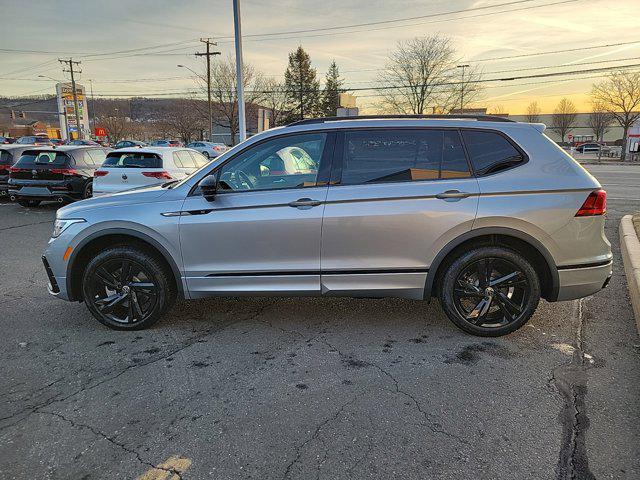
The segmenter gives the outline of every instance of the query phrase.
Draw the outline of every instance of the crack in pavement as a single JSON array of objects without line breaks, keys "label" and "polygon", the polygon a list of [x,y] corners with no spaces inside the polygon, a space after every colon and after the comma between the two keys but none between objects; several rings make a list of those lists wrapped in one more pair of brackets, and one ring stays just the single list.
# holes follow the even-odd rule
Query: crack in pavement
[{"label": "crack in pavement", "polygon": [[556,480],[596,480],[589,468],[585,437],[586,431],[589,427],[589,419],[586,412],[585,399],[587,392],[587,364],[583,348],[584,317],[583,312],[583,298],[574,303],[574,314],[578,322],[575,340],[575,348],[570,362],[555,368],[552,373],[552,378],[558,391],[563,398],[564,404],[559,415],[559,421],[562,426],[562,442],[556,469]]},{"label": "crack in pavement", "polygon": [[328,424],[338,418],[345,408],[355,402],[356,397],[353,398],[341,406],[336,412],[336,413],[322,421],[315,429],[313,434],[300,445],[296,449],[296,455],[287,466],[282,478],[284,480],[289,477],[292,468],[299,460],[302,455],[302,452],[305,446],[318,437],[322,429]]},{"label": "crack in pavement", "polygon": [[98,437],[102,438],[111,444],[128,453],[135,456],[138,461],[145,466],[160,470],[165,471],[174,475],[179,479],[181,479],[181,472],[174,469],[170,469],[157,465],[157,466],[148,461],[144,460],[140,454],[140,453],[133,449],[128,447],[124,444],[107,435],[98,429],[88,424],[76,422],[59,413],[41,410],[36,413],[50,415],[56,417],[66,422],[75,428],[84,429],[88,430]]},{"label": "crack in pavement", "polygon": [[30,415],[54,403],[64,402],[73,397],[86,391],[91,390],[104,384],[112,381],[132,370],[159,362],[184,350],[199,342],[211,334],[220,332],[227,328],[234,325],[253,320],[258,317],[269,307],[276,302],[273,302],[262,307],[249,316],[235,321],[231,321],[217,328],[208,328],[204,332],[189,339],[179,346],[168,351],[159,356],[150,358],[146,361],[128,365],[115,374],[101,380],[94,384],[90,384],[91,380],[86,385],[67,395],[60,398],[57,394],[51,397],[37,405],[24,408],[8,416],[0,418],[0,421],[6,421],[22,415],[25,415],[14,422],[4,426],[0,427],[0,431],[10,428],[25,420]]},{"label": "crack in pavement", "polygon": [[19,225],[12,226],[0,228],[0,231],[4,231],[14,229],[38,225],[42,224],[49,223],[53,224],[53,220],[49,220],[45,221]]},{"label": "crack in pavement", "polygon": [[[391,380],[393,382],[395,390],[386,390],[392,393],[399,394],[411,400],[418,411],[424,418],[428,428],[434,433],[448,436],[467,446],[471,445],[467,440],[455,434],[450,433],[443,429],[441,425],[437,422],[432,421],[429,417],[429,413],[425,411],[419,401],[410,393],[402,389],[397,379],[389,372],[377,364],[369,361],[363,361],[363,363],[376,369]],[[328,342],[325,337],[320,340],[330,348],[337,352],[342,358],[351,359],[352,357],[343,353],[337,348]]]}]

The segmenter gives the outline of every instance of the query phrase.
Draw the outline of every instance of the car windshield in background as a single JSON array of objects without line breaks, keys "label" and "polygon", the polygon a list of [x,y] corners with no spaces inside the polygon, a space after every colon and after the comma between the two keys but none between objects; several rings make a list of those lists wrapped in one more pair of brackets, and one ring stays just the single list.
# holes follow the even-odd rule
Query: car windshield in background
[{"label": "car windshield in background", "polygon": [[65,153],[61,152],[49,151],[51,152],[25,152],[20,158],[17,164],[19,166],[30,164],[31,165],[65,165],[70,158]]},{"label": "car windshield in background", "polygon": [[102,166],[104,167],[123,168],[162,168],[162,161],[161,157],[154,153],[134,152],[110,152],[107,156],[105,161]]}]

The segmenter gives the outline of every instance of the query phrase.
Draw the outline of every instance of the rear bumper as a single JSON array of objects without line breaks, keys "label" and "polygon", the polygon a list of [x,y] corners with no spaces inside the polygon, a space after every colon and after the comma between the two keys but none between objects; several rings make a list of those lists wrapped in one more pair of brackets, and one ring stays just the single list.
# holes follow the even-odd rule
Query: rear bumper
[{"label": "rear bumper", "polygon": [[15,189],[15,187],[10,184],[6,195],[13,197],[17,200],[29,200],[52,201],[75,201],[81,199],[81,195],[72,193],[67,190],[63,191],[52,191],[44,188],[42,192],[25,194],[21,192],[21,189]]},{"label": "rear bumper", "polygon": [[571,300],[585,297],[596,293],[606,287],[612,275],[612,262],[611,259],[608,263],[591,266],[582,266],[578,268],[558,268],[559,284],[558,301]]}]

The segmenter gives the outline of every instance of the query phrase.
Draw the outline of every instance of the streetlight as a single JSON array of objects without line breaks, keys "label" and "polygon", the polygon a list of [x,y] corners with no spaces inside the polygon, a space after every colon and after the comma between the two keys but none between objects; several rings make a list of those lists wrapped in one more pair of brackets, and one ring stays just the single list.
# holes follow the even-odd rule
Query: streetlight
[{"label": "streetlight", "polygon": [[245,110],[243,84],[243,69],[242,46],[241,21],[240,0],[233,0],[234,18],[235,45],[236,57],[237,82],[238,112],[239,130],[240,142],[246,140],[246,129]]},{"label": "streetlight", "polygon": [[[212,113],[211,92],[211,88],[210,73],[206,79],[200,75],[192,69],[186,65],[178,64],[176,67],[185,68],[190,71],[195,75],[202,80],[207,84],[208,100],[209,124],[209,141],[211,141],[213,136],[213,120]],[[209,59],[207,56],[207,62],[209,65]]]},{"label": "streetlight", "polygon": [[46,78],[52,80],[56,82],[61,83],[62,81],[49,76],[43,75],[38,75],[38,78]]}]

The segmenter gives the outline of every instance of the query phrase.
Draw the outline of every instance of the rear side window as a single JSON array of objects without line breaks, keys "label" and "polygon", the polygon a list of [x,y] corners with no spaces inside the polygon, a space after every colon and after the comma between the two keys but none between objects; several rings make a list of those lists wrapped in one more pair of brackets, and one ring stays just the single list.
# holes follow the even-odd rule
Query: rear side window
[{"label": "rear side window", "polygon": [[397,130],[377,130],[345,132],[343,156],[342,179],[341,183],[346,185],[388,182],[404,182],[450,178],[463,178],[471,176],[459,133],[454,130],[423,129],[419,130],[399,129]]},{"label": "rear side window", "polygon": [[65,153],[52,151],[48,152],[41,152],[27,151],[22,155],[17,163],[17,166],[27,165],[27,164],[60,166],[69,164],[70,158]]},{"label": "rear side window", "polygon": [[[106,158],[106,154],[104,150],[100,149],[93,149],[95,150],[90,150],[86,152],[86,153],[91,160],[90,160],[94,166],[98,167],[102,165]],[[86,157],[84,158],[89,161]]]},{"label": "rear side window", "polygon": [[194,160],[188,151],[184,150],[184,151],[173,152],[173,157],[175,165],[179,168],[195,168],[196,166]]},{"label": "rear side window", "polygon": [[495,132],[472,130],[463,130],[462,134],[474,169],[477,175],[493,173],[521,164],[525,161],[523,154],[508,140],[503,136]]},{"label": "rear side window", "polygon": [[0,164],[8,165],[12,164],[12,154],[9,152],[1,149],[0,154]]},{"label": "rear side window", "polygon": [[208,163],[209,161],[205,156],[196,152],[189,152],[193,159],[197,168],[199,168]]},{"label": "rear side window", "polygon": [[110,152],[107,156],[102,166],[106,167],[123,168],[162,168],[162,160],[160,156],[154,153],[134,152]]}]

